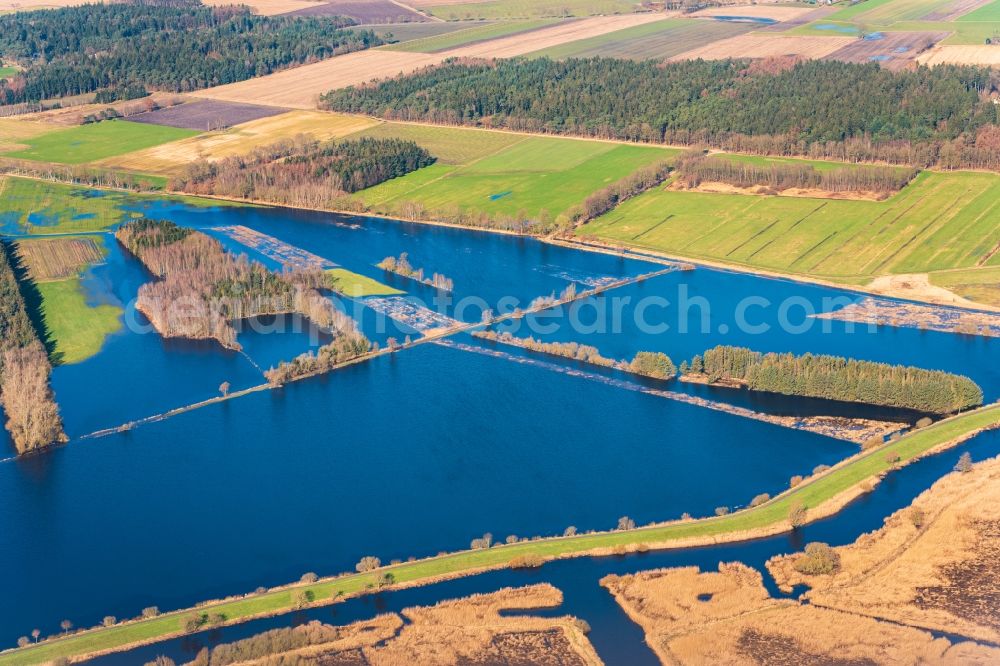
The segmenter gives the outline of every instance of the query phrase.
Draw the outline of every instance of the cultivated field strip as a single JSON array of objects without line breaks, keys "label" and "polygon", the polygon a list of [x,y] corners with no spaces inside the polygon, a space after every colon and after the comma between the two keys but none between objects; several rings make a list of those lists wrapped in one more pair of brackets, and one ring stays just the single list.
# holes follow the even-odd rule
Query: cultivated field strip
[{"label": "cultivated field strip", "polygon": [[398,22],[427,22],[431,20],[425,15],[390,0],[328,0],[324,2],[312,2],[309,7],[300,8],[288,13],[292,16],[346,16],[354,19],[361,24],[378,24]]},{"label": "cultivated field strip", "polygon": [[894,32],[885,34],[879,39],[855,39],[849,44],[829,54],[826,58],[845,62],[863,64],[869,62],[878,62],[882,66],[891,70],[899,70],[906,67],[921,54],[948,36],[948,32]]},{"label": "cultivated field strip", "polygon": [[189,102],[140,114],[129,118],[133,122],[160,125],[203,131],[221,129],[280,114],[286,111],[278,107],[262,106],[210,100],[196,100]]},{"label": "cultivated field strip", "polygon": [[93,237],[59,237],[48,239],[22,239],[17,242],[17,252],[26,267],[30,278],[38,282],[67,279],[75,276],[86,267],[104,261],[104,254],[102,249]]},{"label": "cultivated field strip", "polygon": [[596,57],[600,56],[636,59],[665,59],[714,41],[739,35],[753,30],[755,26],[748,23],[684,19],[665,19],[658,21],[617,31],[600,36],[571,42],[531,53],[529,57],[547,57],[555,59]]},{"label": "cultivated field strip", "polygon": [[733,58],[762,58],[784,56],[800,56],[813,59],[824,58],[856,41],[856,37],[826,36],[787,36],[776,33],[758,33],[754,32],[718,41],[679,54],[669,59],[674,61],[698,59],[713,60]]},{"label": "cultivated field strip", "polygon": [[97,164],[102,166],[163,175],[174,175],[180,173],[187,165],[200,159],[216,160],[232,156],[250,153],[254,148],[267,145],[302,134],[308,134],[319,141],[343,137],[376,125],[378,121],[356,116],[346,116],[315,111],[293,111],[241,124],[227,130],[203,134],[104,160]]},{"label": "cultivated field strip", "polygon": [[[270,16],[284,14],[297,10],[312,7],[318,3],[314,0],[248,0],[245,4],[251,7],[255,14]],[[203,4],[210,6],[225,6],[233,4],[231,0],[203,0]]]},{"label": "cultivated field strip", "polygon": [[199,91],[198,96],[204,98],[301,109],[315,109],[320,95],[331,90],[410,73],[427,66],[437,64],[449,58],[506,58],[522,55],[568,42],[592,37],[662,19],[661,15],[649,13],[582,19],[431,54],[398,52],[375,49],[356,52],[249,80]]},{"label": "cultivated field strip", "polygon": [[899,193],[884,201],[837,200],[787,196],[769,197],[734,194],[720,194],[662,189],[651,191],[622,204],[619,209],[582,227],[581,233],[686,257],[711,259],[787,272],[796,272],[835,277],[869,276],[884,273],[913,273],[1000,264],[999,254],[992,254],[1000,241],[996,220],[1000,205],[1000,178],[992,174],[969,172],[934,173],[925,171]]},{"label": "cultivated field strip", "polygon": [[941,44],[923,53],[916,59],[920,64],[930,66],[942,64],[965,64],[989,66],[996,67],[1000,66],[1000,48],[994,45],[949,45]]},{"label": "cultivated field strip", "polygon": [[740,5],[712,7],[693,12],[690,16],[698,18],[707,17],[738,17],[745,18],[766,19],[778,22],[791,21],[797,21],[812,14],[816,9],[809,7],[796,7],[773,4],[756,4],[752,5]]}]

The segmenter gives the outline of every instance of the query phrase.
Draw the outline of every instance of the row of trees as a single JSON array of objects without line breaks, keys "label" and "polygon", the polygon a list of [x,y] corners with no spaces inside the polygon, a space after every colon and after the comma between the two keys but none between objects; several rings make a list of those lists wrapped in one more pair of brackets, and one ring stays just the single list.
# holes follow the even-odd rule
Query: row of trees
[{"label": "row of trees", "polygon": [[454,284],[452,279],[436,272],[428,279],[423,268],[414,268],[409,261],[407,252],[403,252],[397,257],[388,256],[376,265],[383,270],[403,276],[434,287],[443,291],[453,291]]},{"label": "row of trees", "polygon": [[750,389],[790,395],[805,396],[909,409],[927,413],[947,414],[982,405],[983,393],[980,387],[967,377],[946,372],[824,355],[807,354],[799,356],[789,353],[762,353],[736,346],[716,346],[691,362],[690,370],[694,373],[703,373],[710,382],[731,381],[741,383]]},{"label": "row of trees", "polygon": [[368,353],[378,351],[378,345],[370,342],[365,336],[355,329],[354,331],[342,333],[331,342],[322,346],[315,352],[308,352],[300,355],[291,361],[282,361],[277,367],[273,367],[263,373],[272,386],[279,386],[299,378],[328,372],[340,364]]},{"label": "row of trees", "polygon": [[355,22],[343,17],[269,17],[253,15],[247,6],[208,7],[195,0],[163,2],[139,1],[97,4],[0,16],[0,56],[21,63],[25,69],[0,85],[0,104],[14,104],[99,91],[104,101],[133,96],[146,88],[182,92],[239,81],[272,73],[279,69],[381,44],[382,40],[369,30],[345,30]]},{"label": "row of trees", "polygon": [[236,256],[225,251],[221,243],[203,233],[180,227],[171,222],[143,218],[120,226],[115,237],[159,279],[143,285],[139,290],[136,307],[148,317],[158,331],[166,337],[181,337],[197,339],[215,339],[227,348],[241,349],[231,321],[265,315],[299,313],[321,327],[341,336],[358,335],[355,322],[318,292],[327,282],[322,270],[301,270],[278,274],[242,255]]},{"label": "row of trees", "polygon": [[318,142],[307,136],[300,136],[255,149],[250,155],[230,157],[216,162],[203,160],[190,164],[182,175],[173,179],[170,184],[171,189],[197,194],[207,194],[309,207],[353,210],[361,206],[347,195],[432,164],[436,159],[414,142],[397,139],[363,138],[357,140]]},{"label": "row of trees", "polygon": [[810,164],[786,163],[757,164],[720,157],[705,155],[702,150],[687,153],[679,158],[676,165],[681,181],[688,187],[696,187],[703,182],[718,182],[744,188],[762,186],[774,191],[781,191],[793,188],[810,189],[819,189],[830,192],[872,192],[886,195],[898,191],[913,179],[919,171],[915,168],[907,168],[864,165],[821,170]]},{"label": "row of trees", "polygon": [[631,361],[617,360],[604,357],[596,347],[575,342],[544,342],[533,337],[519,338],[508,332],[499,333],[493,330],[473,331],[474,337],[534,351],[567,358],[594,365],[622,370],[630,373],[663,380],[670,379],[676,375],[676,368],[669,356],[660,352],[639,351]]},{"label": "row of trees", "polygon": [[[664,64],[600,58],[559,60],[454,61],[372,86],[333,91],[322,97],[323,107],[399,119],[505,128],[536,132],[564,133],[644,142],[715,146],[725,149],[783,155],[816,153],[832,157],[836,151],[855,158],[925,166],[936,163],[955,140],[974,148],[980,128],[996,126],[1000,117],[1000,107],[989,103],[989,94],[1000,87],[1000,74],[983,67],[948,66],[891,72],[874,63],[860,64],[815,60],[775,69],[751,68],[747,60],[691,61]],[[958,158],[996,164],[1000,159],[981,150],[963,150]]]},{"label": "row of trees", "polygon": [[8,244],[0,242],[0,400],[7,417],[6,425],[19,455],[65,440],[58,408],[49,382],[51,366],[48,356],[28,315],[26,306],[14,268],[12,251]]}]

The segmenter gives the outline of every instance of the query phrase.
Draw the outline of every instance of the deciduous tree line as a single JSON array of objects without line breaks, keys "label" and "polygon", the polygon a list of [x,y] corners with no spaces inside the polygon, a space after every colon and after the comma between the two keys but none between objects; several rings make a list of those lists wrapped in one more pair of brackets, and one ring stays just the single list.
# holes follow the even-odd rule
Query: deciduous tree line
[{"label": "deciduous tree line", "polygon": [[182,337],[196,339],[215,339],[227,348],[241,349],[231,321],[265,315],[299,313],[317,325],[339,336],[359,336],[354,320],[339,310],[317,290],[327,284],[322,270],[305,270],[276,273],[242,255],[236,256],[225,251],[218,241],[202,233],[178,226],[168,221],[140,219],[121,226],[115,235],[119,242],[141,261],[158,279],[140,286],[136,306],[164,337]]},{"label": "deciduous tree line", "polygon": [[183,175],[170,181],[171,189],[198,194],[207,194],[318,208],[355,209],[359,204],[345,195],[403,175],[433,163],[436,159],[414,142],[398,139],[362,138],[358,140],[318,142],[306,136],[300,136],[254,150],[250,155],[229,157],[217,162],[203,160],[190,164]]},{"label": "deciduous tree line", "polygon": [[799,356],[789,353],[762,353],[736,346],[716,346],[691,363],[693,371],[701,370],[711,382],[726,380],[739,382],[750,389],[790,395],[805,396],[909,409],[927,413],[947,414],[982,405],[983,393],[979,386],[967,377],[946,372],[824,355],[807,354]]},{"label": "deciduous tree line", "polygon": [[748,60],[690,61],[664,64],[601,58],[559,60],[454,61],[372,86],[333,91],[322,98],[324,108],[402,119],[674,144],[700,145],[772,155],[804,155],[927,166],[934,165],[1000,168],[1000,155],[988,148],[1000,115],[1000,107],[989,102],[989,94],[1000,88],[1000,74],[983,67],[948,66],[891,72],[874,63],[855,64],[832,61],[806,61],[774,70],[752,66]]},{"label": "deciduous tree line", "polygon": [[699,150],[687,153],[678,159],[676,164],[682,182],[689,187],[696,187],[703,182],[717,182],[745,188],[763,186],[776,192],[794,188],[823,190],[829,192],[870,192],[887,195],[900,190],[919,173],[916,168],[908,168],[862,165],[821,170],[810,164],[791,164],[785,163],[757,164],[739,161],[723,157],[709,156]]},{"label": "deciduous tree line", "polygon": [[0,400],[7,418],[6,426],[19,455],[65,440],[58,408],[49,383],[51,365],[47,354],[29,317],[24,299],[12,264],[13,258],[11,249],[7,243],[0,243]]},{"label": "deciduous tree line", "polygon": [[369,30],[344,30],[354,22],[344,17],[269,17],[254,15],[247,6],[207,7],[196,0],[163,2],[136,0],[0,15],[0,55],[23,65],[25,70],[0,85],[0,104],[13,104],[99,91],[103,101],[136,95],[144,88],[182,92],[253,78],[287,67],[381,44],[382,40]]}]

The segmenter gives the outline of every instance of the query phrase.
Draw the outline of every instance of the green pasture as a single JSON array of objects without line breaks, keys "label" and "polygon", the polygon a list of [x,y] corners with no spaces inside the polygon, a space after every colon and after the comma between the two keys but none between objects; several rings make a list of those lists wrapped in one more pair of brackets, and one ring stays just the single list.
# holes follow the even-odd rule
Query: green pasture
[{"label": "green pasture", "polygon": [[121,326],[122,308],[108,304],[88,305],[79,277],[65,280],[40,282],[37,286],[42,298],[42,312],[47,332],[55,342],[54,359],[57,363],[66,364],[78,363],[98,353],[103,345],[105,337],[118,331]]},{"label": "green pasture", "polygon": [[932,285],[943,287],[961,296],[977,302],[1000,307],[1000,265],[993,261],[993,265],[970,269],[962,269],[929,274]]},{"label": "green pasture", "polygon": [[533,556],[547,557],[570,556],[601,548],[642,544],[662,544],[690,538],[716,537],[783,524],[794,506],[803,506],[807,511],[864,481],[886,472],[896,465],[920,456],[939,445],[1000,422],[1000,406],[991,405],[912,432],[895,441],[856,458],[794,488],[761,505],[724,516],[677,522],[640,529],[551,538],[446,555],[384,567],[377,571],[325,579],[313,584],[301,584],[229,601],[212,603],[107,628],[99,628],[0,654],[0,666],[32,664],[115,648],[143,641],[151,641],[180,633],[184,619],[193,614],[220,614],[230,622],[265,614],[286,612],[295,608],[293,595],[301,591],[314,601],[327,601],[371,590],[378,575],[390,573],[396,583],[410,583],[442,576],[473,572],[480,568],[506,566],[514,557]]},{"label": "green pasture", "polygon": [[478,24],[467,28],[434,36],[402,42],[381,48],[385,50],[427,53],[433,53],[487,40],[508,36],[544,27],[558,23],[559,19],[534,19],[536,20],[495,22]]},{"label": "green pasture", "polygon": [[384,296],[401,294],[405,292],[391,287],[366,276],[358,274],[343,268],[334,268],[326,271],[332,289],[343,295],[351,297]]},{"label": "green pasture", "polygon": [[955,22],[1000,22],[1000,0],[993,0],[992,2],[969,13],[957,18]]},{"label": "green pasture", "polygon": [[[397,214],[406,203],[416,203],[431,211],[448,212],[458,210],[491,214],[515,215],[521,213],[537,219],[545,210],[553,217],[582,202],[594,192],[642,167],[672,156],[677,152],[662,148],[480,131],[473,131],[448,128],[449,141],[457,141],[467,153],[463,156],[445,151],[453,158],[354,194],[374,211],[386,214]],[[406,135],[440,156],[432,144],[441,137],[436,132],[430,133],[433,141],[425,142],[416,135],[436,127],[406,126]]]},{"label": "green pasture", "polygon": [[633,13],[638,5],[632,0],[490,0],[485,2],[445,5],[429,7],[426,11],[436,17],[449,21],[478,19],[499,20],[551,17],[600,15]]},{"label": "green pasture", "polygon": [[1000,241],[1000,175],[971,172],[923,172],[901,192],[884,201],[851,200],[705,193],[658,188],[631,200],[580,229],[577,233],[680,256],[713,260],[788,273],[846,279],[892,273],[908,273],[975,267],[980,261],[992,266],[1000,265],[1000,255],[991,253]]},{"label": "green pasture", "polygon": [[111,120],[78,126],[68,129],[55,131],[22,141],[28,148],[7,154],[7,157],[64,164],[81,164],[131,152],[196,135],[197,131],[117,120]]},{"label": "green pasture", "polygon": [[639,60],[648,59],[664,59],[704,45],[711,42],[745,33],[755,28],[752,24],[692,19],[666,19],[616,31],[595,37],[569,42],[531,53],[528,57],[546,57],[554,59],[580,58],[604,56]]}]

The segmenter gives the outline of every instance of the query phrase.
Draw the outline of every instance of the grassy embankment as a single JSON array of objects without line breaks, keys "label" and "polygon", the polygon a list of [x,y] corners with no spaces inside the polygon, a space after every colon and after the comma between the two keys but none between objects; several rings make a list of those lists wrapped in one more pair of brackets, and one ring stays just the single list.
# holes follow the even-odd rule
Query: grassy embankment
[{"label": "grassy embankment", "polygon": [[[301,590],[311,594],[315,603],[369,591],[379,574],[391,573],[396,583],[418,583],[507,565],[513,558],[521,556],[548,558],[577,555],[597,550],[645,544],[667,547],[672,543],[689,543],[693,540],[724,541],[729,534],[742,539],[755,530],[779,529],[786,522],[790,509],[798,504],[813,509],[899,464],[903,464],[947,443],[1000,423],[1000,405],[992,405],[933,424],[849,461],[776,497],[768,503],[725,516],[677,522],[636,530],[551,538],[482,550],[468,551],[385,567],[373,573],[353,574],[305,585],[297,585],[236,600],[204,605],[197,608],[197,613],[221,613],[230,621],[289,611],[293,608],[293,593]],[[186,609],[158,617],[109,628],[101,628],[0,654],[0,666],[40,663],[52,659],[112,650],[135,643],[151,641],[180,633],[182,621],[195,609]],[[888,459],[899,455],[897,464]]]},{"label": "grassy embankment", "polygon": [[581,235],[678,256],[829,280],[846,284],[864,284],[876,275],[944,271],[959,268],[972,271],[1000,267],[1000,253],[995,252],[1000,236],[996,221],[1000,208],[1000,175],[974,172],[923,172],[901,192],[884,201],[833,200],[813,198],[707,193],[659,189],[642,194],[578,230]]},{"label": "grassy embankment", "polygon": [[196,135],[197,131],[117,120],[98,122],[46,133],[23,141],[27,148],[6,154],[7,157],[52,163],[76,165],[95,161]]}]

